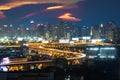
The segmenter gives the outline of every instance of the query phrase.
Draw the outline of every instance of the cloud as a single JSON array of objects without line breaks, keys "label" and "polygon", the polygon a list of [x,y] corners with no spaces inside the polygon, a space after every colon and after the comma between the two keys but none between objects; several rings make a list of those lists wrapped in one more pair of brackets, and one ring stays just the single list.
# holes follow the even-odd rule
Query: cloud
[{"label": "cloud", "polygon": [[35,15],[39,14],[46,11],[47,10],[41,10],[43,11],[38,11],[26,14],[25,16],[20,19],[23,19],[28,18]]},{"label": "cloud", "polygon": [[28,18],[35,15],[39,13],[40,12],[32,12],[34,13],[30,13],[24,16],[23,18]]},{"label": "cloud", "polygon": [[0,11],[0,18],[1,20],[6,19],[6,15],[5,17],[4,12]]},{"label": "cloud", "polygon": [[66,13],[60,16],[58,16],[58,18],[66,21],[80,21],[80,19],[75,17],[73,17],[71,13]]},{"label": "cloud", "polygon": [[24,5],[32,4],[36,4],[36,2],[28,2],[30,1],[24,2],[24,0],[20,1],[20,2],[16,0],[13,0],[15,1],[4,3],[6,4],[0,5],[0,10],[9,10],[13,8],[18,7]]},{"label": "cloud", "polygon": [[[35,4],[45,4],[54,3],[63,5],[68,7],[73,7],[77,5],[75,4],[81,1],[85,1],[83,0],[33,0],[35,1],[31,0],[8,0],[2,4],[0,4],[0,10],[9,10],[13,8],[19,7],[24,5]],[[71,5],[72,5],[73,6],[71,6]]]},{"label": "cloud", "polygon": [[[58,6],[52,6],[45,9],[44,11],[56,9],[68,9],[77,7],[76,3],[83,1],[85,0],[6,0],[4,1],[0,1],[0,14],[0,19],[5,19],[6,17],[3,12],[1,12],[2,11],[9,10],[14,8],[23,6],[24,5],[28,5],[43,4],[48,4],[52,3],[57,4],[61,4]],[[41,12],[34,12],[29,14],[28,14],[23,18],[27,18],[35,15]]]},{"label": "cloud", "polygon": [[64,8],[64,6],[50,6],[52,7],[48,7],[47,10],[59,9]]}]

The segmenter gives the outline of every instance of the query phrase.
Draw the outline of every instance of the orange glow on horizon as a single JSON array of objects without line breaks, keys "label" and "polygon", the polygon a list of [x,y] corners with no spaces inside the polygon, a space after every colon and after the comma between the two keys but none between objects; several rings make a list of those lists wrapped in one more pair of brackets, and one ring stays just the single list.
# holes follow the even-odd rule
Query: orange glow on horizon
[{"label": "orange glow on horizon", "polygon": [[80,21],[80,19],[78,18],[72,17],[72,14],[70,13],[66,13],[62,15],[57,18],[68,21]]}]

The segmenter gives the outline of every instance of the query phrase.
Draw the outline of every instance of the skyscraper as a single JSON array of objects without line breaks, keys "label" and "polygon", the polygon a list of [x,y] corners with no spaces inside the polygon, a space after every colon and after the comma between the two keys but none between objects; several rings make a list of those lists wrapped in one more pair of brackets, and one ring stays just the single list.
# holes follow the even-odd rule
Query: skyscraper
[{"label": "skyscraper", "polygon": [[27,36],[26,31],[26,29],[24,25],[20,25],[20,31],[19,36],[23,37]]},{"label": "skyscraper", "polygon": [[96,25],[92,26],[91,25],[90,34],[91,38],[94,39],[100,39],[100,36],[99,27]]},{"label": "skyscraper", "polygon": [[99,27],[99,29],[100,39],[104,39],[105,37],[105,28],[104,24],[100,24]]},{"label": "skyscraper", "polygon": [[107,39],[111,41],[117,41],[115,40],[119,37],[116,37],[120,34],[117,34],[117,27],[115,23],[111,22],[110,21],[107,25],[105,33],[106,40]]},{"label": "skyscraper", "polygon": [[58,35],[58,39],[65,38],[66,38],[67,33],[66,32],[66,26],[67,28],[66,22],[62,21],[60,21],[58,25],[58,29],[59,29],[58,33],[57,37]]},{"label": "skyscraper", "polygon": [[30,35],[31,37],[35,36],[35,26],[36,28],[35,23],[32,19],[30,22]]},{"label": "skyscraper", "polygon": [[90,31],[89,27],[85,26],[84,26],[80,28],[80,37],[86,36],[90,36]]},{"label": "skyscraper", "polygon": [[35,23],[32,19],[30,22],[30,29],[33,30],[35,29]]}]

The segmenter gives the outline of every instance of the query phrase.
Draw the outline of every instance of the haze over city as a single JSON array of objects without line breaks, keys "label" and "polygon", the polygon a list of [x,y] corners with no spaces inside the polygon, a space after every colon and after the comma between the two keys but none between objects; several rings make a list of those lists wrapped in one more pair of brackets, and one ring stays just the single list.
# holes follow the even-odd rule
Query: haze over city
[{"label": "haze over city", "polygon": [[48,22],[48,23],[55,24],[61,20],[69,21],[73,21],[73,20],[77,22],[79,26],[83,26],[84,25],[88,26],[94,24],[99,24],[103,23],[106,24],[110,21],[114,21],[119,27],[120,25],[120,21],[119,16],[120,12],[119,10],[120,4],[119,6],[120,1],[118,0],[109,0],[109,3],[108,0],[63,0],[65,1],[57,0],[28,0],[30,1],[26,0],[5,0],[3,1],[4,0],[0,1],[0,25],[9,24],[13,24],[18,26],[22,24],[27,25],[25,26],[29,27],[29,23],[32,19],[33,20],[37,23],[42,23],[44,24]]}]

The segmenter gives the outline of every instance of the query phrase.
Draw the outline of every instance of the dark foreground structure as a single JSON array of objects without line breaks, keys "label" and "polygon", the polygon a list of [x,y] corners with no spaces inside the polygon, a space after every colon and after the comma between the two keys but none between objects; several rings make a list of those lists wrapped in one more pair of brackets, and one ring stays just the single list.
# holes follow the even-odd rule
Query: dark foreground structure
[{"label": "dark foreground structure", "polygon": [[3,80],[54,80],[54,73],[52,72],[42,72],[34,71],[31,71],[27,72],[6,72],[8,73],[3,72],[5,73],[1,72],[0,75],[0,79]]},{"label": "dark foreground structure", "polygon": [[12,72],[1,72],[0,75],[0,79],[3,80],[120,80],[120,66],[118,61],[90,61],[90,59],[88,63],[87,61],[84,65],[80,66],[72,66],[74,67],[67,69],[69,70],[64,70],[57,68],[50,68],[40,71],[42,70],[33,70],[29,71],[15,72],[16,71]]}]

